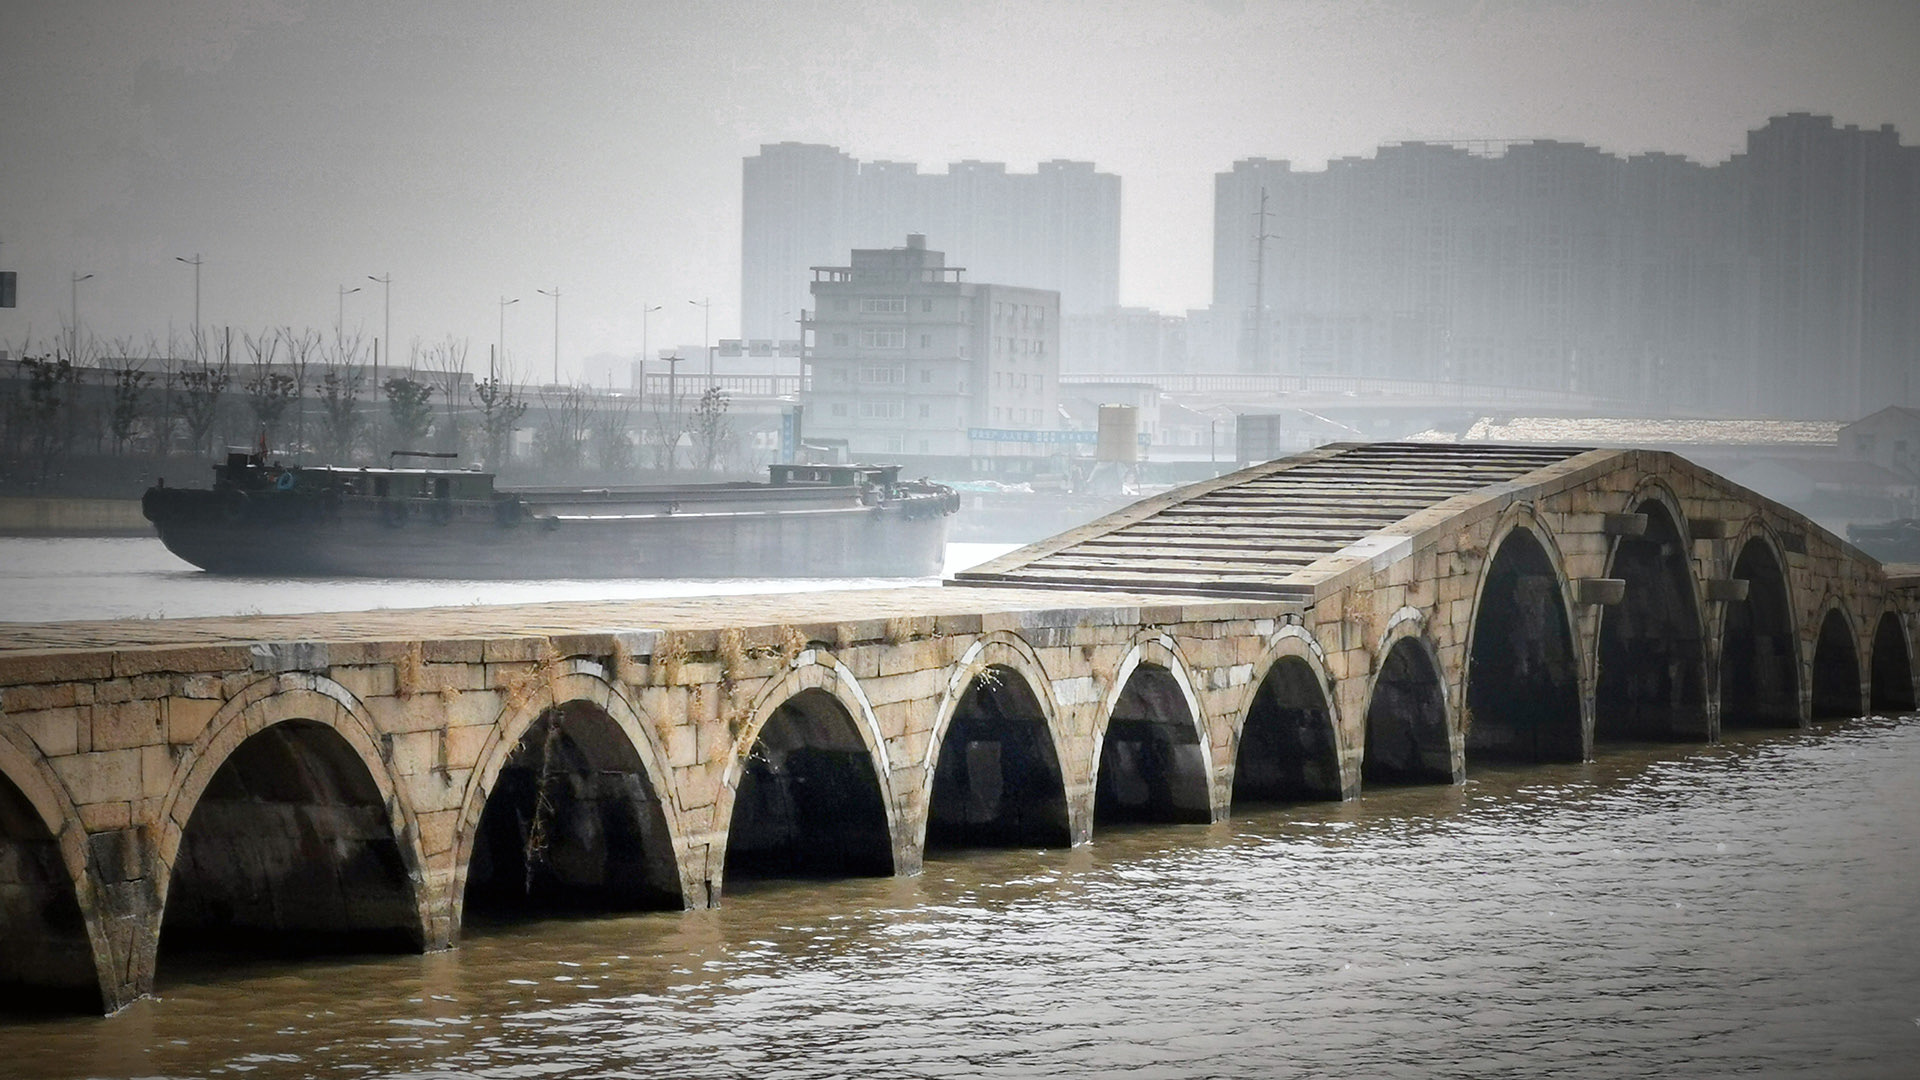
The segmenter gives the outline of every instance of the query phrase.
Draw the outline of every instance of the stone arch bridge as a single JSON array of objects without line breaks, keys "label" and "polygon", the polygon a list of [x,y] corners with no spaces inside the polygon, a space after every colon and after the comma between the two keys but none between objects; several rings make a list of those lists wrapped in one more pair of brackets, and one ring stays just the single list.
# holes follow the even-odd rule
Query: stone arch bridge
[{"label": "stone arch bridge", "polygon": [[1328,447],[1173,492],[981,567],[943,588],[322,615],[13,625],[0,630],[0,986],[43,1002],[58,994],[110,1010],[151,991],[170,951],[216,935],[224,945],[426,949],[454,945],[469,914],[710,906],[740,876],[913,873],[928,850],[967,845],[1075,845],[1112,821],[1212,822],[1245,802],[1356,798],[1372,783],[1456,782],[1481,760],[1584,760],[1615,740],[1714,740],[1722,730],[1914,708],[1920,573],[1881,566],[1799,515],[1670,454],[1634,451],[1371,444]]}]

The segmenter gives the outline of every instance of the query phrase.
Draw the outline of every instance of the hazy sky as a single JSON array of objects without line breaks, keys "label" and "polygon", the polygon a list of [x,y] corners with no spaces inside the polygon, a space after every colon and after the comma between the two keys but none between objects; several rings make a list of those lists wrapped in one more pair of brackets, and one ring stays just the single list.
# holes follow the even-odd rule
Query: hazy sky
[{"label": "hazy sky", "polygon": [[332,328],[343,283],[347,328],[380,334],[380,274],[391,273],[394,339],[466,337],[482,369],[507,296],[507,347],[525,371],[551,364],[553,302],[533,290],[560,286],[563,368],[590,352],[639,352],[642,302],[665,306],[652,318],[651,345],[699,342],[702,313],[687,300],[712,296],[714,337],[733,336],[737,319],[741,159],[766,141],[830,142],[857,157],[918,161],[928,172],[965,157],[1004,161],[1020,172],[1054,156],[1090,160],[1123,178],[1122,301],[1177,312],[1210,300],[1211,177],[1244,156],[1282,157],[1307,167],[1403,138],[1548,136],[1723,160],[1770,114],[1798,108],[1920,136],[1920,3],[1417,0],[1100,0],[534,3],[253,0],[0,0],[0,268],[20,272],[20,308],[0,311],[0,337],[10,346],[61,332],[74,272],[97,275],[78,287],[82,325],[105,338],[161,336],[192,319],[193,271],[173,259],[203,253],[203,320],[214,324]]}]

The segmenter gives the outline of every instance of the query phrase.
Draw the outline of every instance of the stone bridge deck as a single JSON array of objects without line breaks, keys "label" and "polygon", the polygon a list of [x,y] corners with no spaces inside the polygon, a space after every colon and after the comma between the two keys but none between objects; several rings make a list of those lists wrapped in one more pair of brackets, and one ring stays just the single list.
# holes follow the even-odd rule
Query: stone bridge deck
[{"label": "stone bridge deck", "polygon": [[734,876],[914,872],[931,847],[1071,844],[1111,821],[1210,822],[1240,802],[1354,798],[1373,780],[1455,782],[1478,760],[1579,760],[1618,740],[1709,740],[1730,725],[1797,725],[1872,709],[1912,709],[1920,580],[1885,570],[1805,519],[1671,455],[1646,452],[1373,446],[1329,448],[1185,489],[1002,559],[945,588],[263,617],[0,627],[0,983],[38,995],[65,990],[110,1008],[151,990],[163,954],[201,937],[434,948],[456,943],[465,913],[712,905]]}]

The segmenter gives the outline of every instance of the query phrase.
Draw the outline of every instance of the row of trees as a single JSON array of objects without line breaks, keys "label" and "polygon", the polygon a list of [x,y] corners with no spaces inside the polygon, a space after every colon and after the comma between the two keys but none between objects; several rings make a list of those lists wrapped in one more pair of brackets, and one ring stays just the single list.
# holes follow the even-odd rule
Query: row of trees
[{"label": "row of trees", "polygon": [[178,358],[176,349],[124,341],[70,355],[55,347],[21,359],[0,395],[0,455],[27,465],[43,486],[62,460],[88,454],[119,459],[216,454],[222,445],[264,442],[277,453],[310,462],[363,463],[383,460],[387,449],[427,449],[455,453],[500,472],[515,467],[516,432],[530,431],[532,455],[519,465],[558,475],[592,471],[608,476],[646,467],[670,473],[686,465],[707,473],[752,467],[732,429],[725,392],[711,388],[695,402],[656,402],[649,416],[636,416],[634,399],[577,386],[523,387],[508,372],[477,379],[466,373],[468,346],[453,338],[416,350],[403,368],[376,368],[362,339],[342,336],[328,344],[317,331],[283,327],[219,341],[206,361]]}]

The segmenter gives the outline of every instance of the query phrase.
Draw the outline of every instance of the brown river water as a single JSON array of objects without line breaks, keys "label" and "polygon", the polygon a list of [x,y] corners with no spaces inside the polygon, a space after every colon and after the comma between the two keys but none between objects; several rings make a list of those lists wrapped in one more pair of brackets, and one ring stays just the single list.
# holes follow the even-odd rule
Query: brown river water
[{"label": "brown river water", "polygon": [[934,857],[916,878],[759,883],[713,910],[472,927],[459,950],[435,954],[246,963],[161,954],[160,995],[113,1016],[0,1021],[0,1076],[633,1077],[1367,1077],[1920,1076],[1920,723],[1911,717],[1826,724],[1812,731],[1733,735],[1718,745],[1609,748],[1592,764],[1481,769],[1465,785],[1374,790],[1354,802],[1243,810],[1221,825],[1103,829],[1082,849],[991,851]]}]

